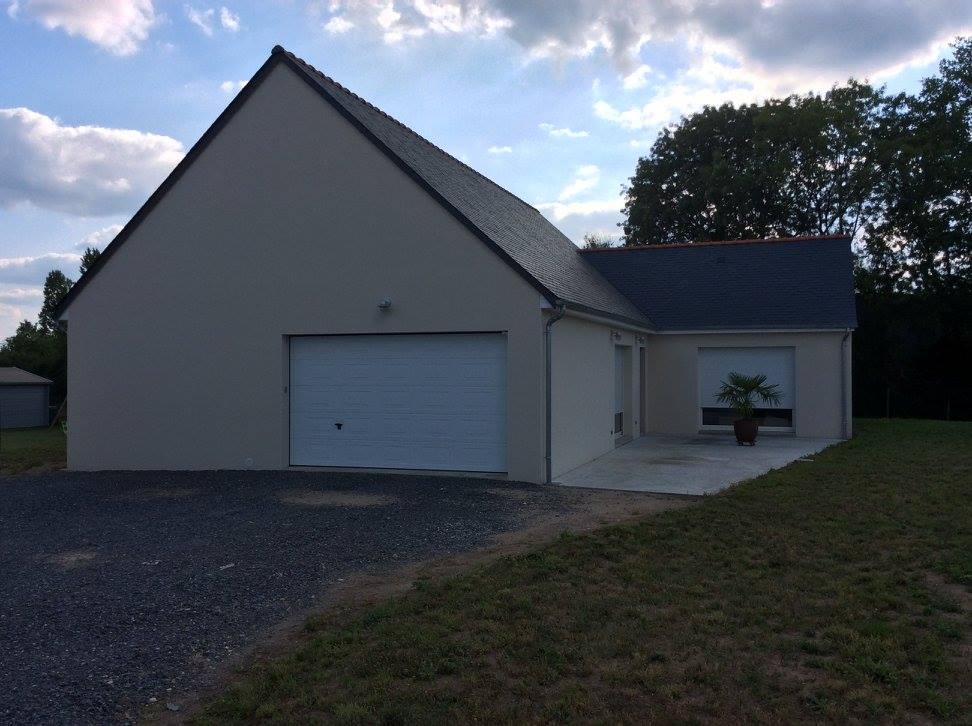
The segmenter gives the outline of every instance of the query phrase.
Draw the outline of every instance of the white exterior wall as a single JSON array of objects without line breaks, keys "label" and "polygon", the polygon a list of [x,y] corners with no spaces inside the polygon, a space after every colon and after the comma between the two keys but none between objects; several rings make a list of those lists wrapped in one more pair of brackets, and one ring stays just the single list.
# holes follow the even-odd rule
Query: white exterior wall
[{"label": "white exterior wall", "polygon": [[[510,478],[539,482],[543,474],[543,347],[540,295],[286,66],[279,64],[68,308],[69,407],[68,462],[71,469],[147,469],[280,468],[288,465],[288,335],[301,334],[507,331],[508,407],[508,471]],[[376,306],[383,297],[392,299],[392,309],[382,313]]]},{"label": "white exterior wall", "polygon": [[[623,345],[631,347],[630,379],[626,404],[627,421],[625,439],[639,436],[640,426],[638,351],[637,333],[619,327],[574,317],[569,314],[553,325],[552,332],[552,475],[555,480],[560,475],[615,448],[617,437],[613,434],[615,394],[614,383],[615,345]],[[621,334],[619,339],[612,338],[612,330]]]},{"label": "white exterior wall", "polygon": [[[794,375],[795,379],[794,426],[796,436],[841,438],[841,343],[844,333],[840,331],[815,333],[740,333],[658,334],[648,336],[644,377],[646,394],[645,405],[645,430],[649,432],[686,434],[698,432],[700,428],[699,405],[698,348],[703,347],[747,347],[794,346]],[[851,432],[851,341],[848,337],[845,354],[847,435]]]}]

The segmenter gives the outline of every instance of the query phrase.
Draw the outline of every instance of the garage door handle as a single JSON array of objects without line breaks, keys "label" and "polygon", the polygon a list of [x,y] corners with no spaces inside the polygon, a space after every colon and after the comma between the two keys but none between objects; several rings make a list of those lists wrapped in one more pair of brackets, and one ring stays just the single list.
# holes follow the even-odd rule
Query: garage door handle
[{"label": "garage door handle", "polygon": [[339,430],[341,430],[343,426],[343,423],[339,422],[337,422],[333,425]]}]

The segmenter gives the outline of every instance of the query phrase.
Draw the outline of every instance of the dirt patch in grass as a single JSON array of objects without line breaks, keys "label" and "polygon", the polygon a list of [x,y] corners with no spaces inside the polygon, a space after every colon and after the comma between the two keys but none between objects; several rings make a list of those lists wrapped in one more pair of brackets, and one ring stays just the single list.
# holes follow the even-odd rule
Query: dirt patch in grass
[{"label": "dirt patch in grass", "polygon": [[126,501],[155,500],[162,499],[183,499],[196,495],[199,491],[198,489],[181,487],[174,487],[170,488],[143,488],[124,493],[119,498]]},{"label": "dirt patch in grass", "polygon": [[927,572],[925,576],[928,583],[932,588],[954,599],[959,609],[964,613],[972,613],[972,592],[966,587],[958,583],[950,582],[940,575],[933,572]]},{"label": "dirt patch in grass", "polygon": [[97,552],[93,550],[75,550],[55,554],[45,558],[46,562],[53,564],[66,569],[71,569],[85,565],[97,558]]},{"label": "dirt patch in grass", "polygon": [[950,582],[937,573],[929,572],[925,576],[927,582],[932,589],[943,594],[950,601],[945,604],[946,610],[951,610],[954,604],[954,611],[945,613],[946,622],[938,629],[947,637],[954,638],[957,642],[957,652],[953,658],[958,671],[963,676],[958,687],[963,692],[967,694],[972,693],[972,592],[966,586],[956,583]]},{"label": "dirt patch in grass", "polygon": [[351,491],[292,490],[281,494],[279,498],[282,503],[293,505],[311,507],[368,507],[387,506],[396,502],[397,498],[392,496],[368,494]]},{"label": "dirt patch in grass", "polygon": [[528,490],[511,487],[490,488],[489,493],[526,502],[542,497],[562,500],[563,509],[537,511],[524,508],[520,527],[496,537],[490,546],[470,552],[414,563],[381,575],[358,573],[345,577],[329,590],[324,600],[315,608],[295,614],[266,633],[254,647],[220,666],[216,684],[202,691],[179,694],[168,699],[181,707],[178,712],[167,711],[162,703],[145,710],[141,717],[147,723],[182,724],[198,712],[200,705],[220,692],[240,668],[269,663],[307,643],[313,631],[310,624],[327,620],[349,622],[385,599],[420,589],[428,582],[457,576],[506,557],[520,556],[534,548],[548,544],[566,533],[575,534],[592,531],[606,524],[624,522],[666,510],[684,508],[698,503],[701,498],[637,493],[561,488]]},{"label": "dirt patch in grass", "polygon": [[[420,582],[455,576],[474,567],[487,564],[503,557],[520,555],[540,545],[548,544],[564,533],[579,534],[592,531],[604,525],[624,522],[658,512],[690,506],[698,502],[697,498],[610,491],[560,489],[536,492],[538,496],[564,497],[568,510],[559,512],[524,513],[521,527],[498,535],[490,546],[473,551],[412,564],[394,572],[378,576],[359,574],[345,579],[332,589],[328,602],[332,606],[360,606],[375,602],[385,597],[407,591]],[[523,490],[505,490],[504,495]],[[489,490],[496,494],[504,490]]]}]

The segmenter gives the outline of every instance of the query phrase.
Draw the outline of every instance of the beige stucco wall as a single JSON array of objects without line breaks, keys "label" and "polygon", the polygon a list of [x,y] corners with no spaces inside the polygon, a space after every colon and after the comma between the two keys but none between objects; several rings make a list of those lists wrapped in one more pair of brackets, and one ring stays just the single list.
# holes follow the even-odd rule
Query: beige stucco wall
[{"label": "beige stucco wall", "polygon": [[[553,325],[552,342],[552,470],[553,478],[615,448],[617,438],[612,432],[614,421],[614,350],[616,345],[630,346],[631,359],[627,392],[626,411],[629,415],[626,436],[638,437],[640,428],[638,354],[637,332],[568,315]],[[614,330],[621,338],[611,337]]]},{"label": "beige stucco wall", "polygon": [[[797,436],[837,438],[841,436],[840,348],[843,332],[822,332],[781,333],[703,334],[668,334],[650,335],[647,339],[644,379],[646,384],[645,413],[646,431],[664,433],[693,433],[699,430],[698,348],[703,347],[740,347],[791,346],[795,348],[794,357],[795,394],[794,409],[794,429]],[[851,380],[850,371],[851,347],[849,338],[846,351],[847,417],[849,435],[851,424]]]},{"label": "beige stucco wall", "polygon": [[[543,470],[543,350],[540,295],[368,141],[288,68],[278,66],[68,308],[69,396],[68,462],[72,469],[139,469],[280,468],[288,465],[288,334],[508,331],[508,476],[538,482]],[[379,312],[376,302],[387,297],[394,302],[390,312]]]}]

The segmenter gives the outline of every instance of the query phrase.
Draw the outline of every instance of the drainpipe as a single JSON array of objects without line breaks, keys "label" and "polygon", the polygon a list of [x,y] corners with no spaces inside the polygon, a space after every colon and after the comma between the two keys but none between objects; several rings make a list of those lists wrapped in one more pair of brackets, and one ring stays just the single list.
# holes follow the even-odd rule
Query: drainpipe
[{"label": "drainpipe", "polygon": [[847,440],[848,436],[847,397],[846,355],[846,345],[851,333],[850,328],[846,329],[840,345],[840,359],[841,371],[840,375],[841,383],[841,416],[842,438]]},{"label": "drainpipe", "polygon": [[545,425],[546,429],[545,448],[545,477],[546,483],[552,483],[552,328],[555,323],[564,317],[566,313],[565,304],[558,299],[555,303],[555,311],[546,321],[544,331],[545,355]]}]

